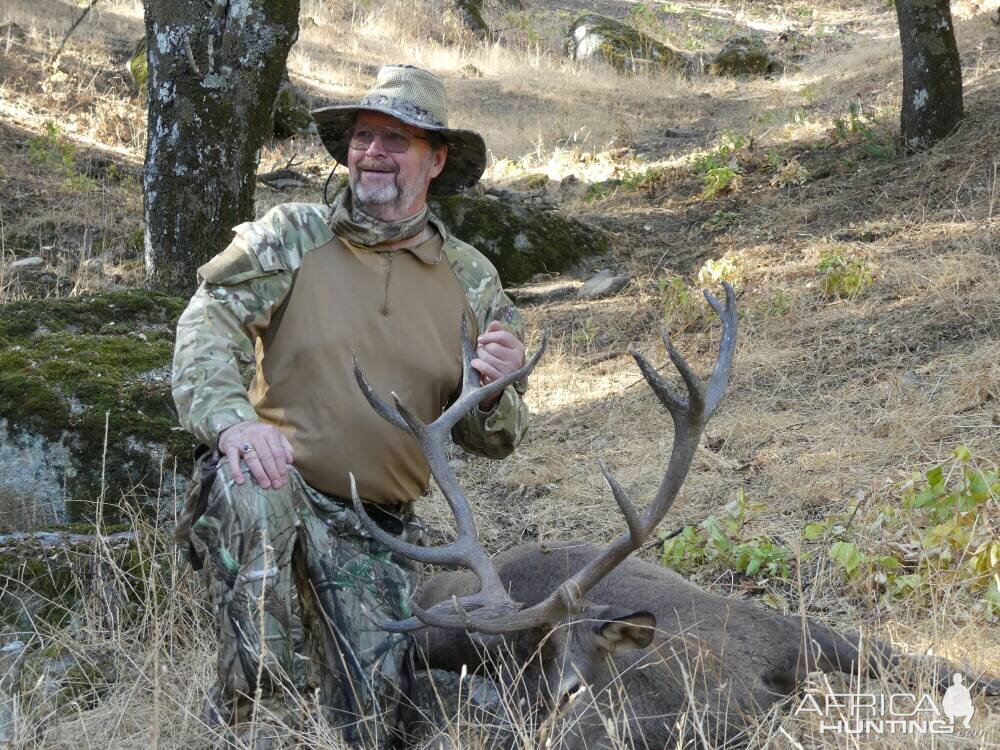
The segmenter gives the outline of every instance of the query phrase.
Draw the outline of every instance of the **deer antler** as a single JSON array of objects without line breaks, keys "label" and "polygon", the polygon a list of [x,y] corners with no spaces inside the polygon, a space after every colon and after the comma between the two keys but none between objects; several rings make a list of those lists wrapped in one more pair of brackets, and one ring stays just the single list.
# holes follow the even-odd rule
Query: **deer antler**
[{"label": "deer antler", "polygon": [[668,512],[678,494],[692,462],[704,427],[717,409],[727,386],[734,356],[737,325],[735,294],[730,284],[723,282],[727,299],[724,306],[707,290],[704,295],[721,320],[723,327],[717,362],[706,387],[663,333],[663,340],[670,358],[686,386],[687,399],[680,395],[640,353],[631,352],[648,384],[671,415],[674,426],[674,439],[669,463],[655,495],[645,513],[639,515],[622,487],[602,464],[601,469],[624,516],[628,530],[606,547],[604,551],[540,602],[527,610],[510,598],[479,542],[472,510],[443,452],[444,437],[469,410],[534,369],[545,348],[545,340],[529,362],[517,371],[485,386],[476,385],[477,375],[471,368],[472,348],[463,318],[463,390],[458,400],[430,425],[423,425],[395,398],[395,410],[373,393],[355,361],[356,378],[370,404],[386,420],[414,436],[425,455],[433,475],[455,515],[458,533],[456,541],[441,548],[424,548],[408,544],[383,531],[366,515],[352,479],[352,496],[356,510],[367,531],[393,551],[416,560],[441,565],[463,565],[472,569],[480,580],[480,591],[473,595],[442,602],[426,611],[414,606],[414,617],[398,622],[378,622],[381,627],[394,632],[410,632],[429,625],[499,634],[548,624],[578,609],[582,596],[641,545]]}]

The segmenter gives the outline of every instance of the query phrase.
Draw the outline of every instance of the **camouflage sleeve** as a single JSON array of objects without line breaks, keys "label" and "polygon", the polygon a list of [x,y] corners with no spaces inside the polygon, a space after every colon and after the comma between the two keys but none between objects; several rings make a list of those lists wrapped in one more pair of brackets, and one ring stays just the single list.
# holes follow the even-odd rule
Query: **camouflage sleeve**
[{"label": "camouflage sleeve", "polygon": [[[474,410],[456,425],[452,431],[453,441],[473,453],[495,459],[500,459],[510,455],[526,434],[529,423],[528,409],[521,396],[527,388],[527,379],[507,387],[493,409],[489,412]],[[495,320],[520,339],[524,339],[523,322],[519,313],[497,282],[494,293],[486,304],[478,304],[470,297],[470,301],[479,318],[480,330],[484,330],[491,320]]]},{"label": "camouflage sleeve", "polygon": [[223,429],[239,422],[258,419],[242,381],[241,370],[254,363],[254,340],[267,327],[272,311],[287,291],[289,274],[278,268],[265,270],[258,256],[250,250],[241,234],[226,250],[199,270],[200,285],[178,322],[172,377],[172,391],[181,425],[207,445],[215,446]]}]

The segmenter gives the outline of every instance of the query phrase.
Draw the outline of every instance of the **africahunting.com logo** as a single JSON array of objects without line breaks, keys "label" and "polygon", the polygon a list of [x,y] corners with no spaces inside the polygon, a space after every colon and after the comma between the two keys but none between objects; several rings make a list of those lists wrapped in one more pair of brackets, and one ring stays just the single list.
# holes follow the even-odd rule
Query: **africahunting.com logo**
[{"label": "africahunting.com logo", "polygon": [[928,694],[896,693],[886,695],[871,693],[844,693],[816,696],[806,693],[795,710],[795,715],[805,717],[811,714],[820,720],[819,733],[835,733],[849,735],[916,734],[953,734],[958,730],[971,728],[971,719],[975,712],[969,689],[963,683],[963,675],[954,673],[952,682],[941,699]]}]

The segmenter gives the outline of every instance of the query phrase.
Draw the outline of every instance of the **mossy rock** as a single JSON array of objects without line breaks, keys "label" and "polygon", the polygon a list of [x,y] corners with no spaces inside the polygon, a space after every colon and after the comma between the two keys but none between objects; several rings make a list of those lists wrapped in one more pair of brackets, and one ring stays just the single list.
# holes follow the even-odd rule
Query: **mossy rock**
[{"label": "mossy rock", "polygon": [[[186,304],[181,299],[147,291],[121,291],[89,297],[17,301],[0,306],[0,529],[26,530],[53,523],[64,523],[92,516],[103,485],[104,519],[113,520],[124,510],[124,505],[160,507],[160,494],[171,501],[189,473],[193,439],[178,428],[169,381],[176,321]],[[107,443],[105,452],[105,422],[107,414]]]},{"label": "mossy rock", "polygon": [[484,0],[455,0],[455,5],[461,16],[463,24],[466,28],[482,40],[490,36],[490,29],[483,16],[483,10]]},{"label": "mossy rock", "polygon": [[537,272],[562,272],[585,256],[603,253],[609,249],[608,239],[601,231],[552,211],[535,209],[509,199],[503,201],[484,195],[468,193],[431,201],[431,209],[457,237],[477,248],[494,264],[504,284],[525,282]]},{"label": "mossy rock", "polygon": [[127,64],[128,69],[131,80],[137,92],[145,97],[147,93],[148,73],[148,65],[146,40],[143,36],[136,44],[132,55]]},{"label": "mossy rock", "polygon": [[780,71],[780,63],[772,56],[763,39],[756,37],[740,36],[728,40],[720,51],[709,65],[709,70],[712,74],[721,76],[740,77],[760,76]]},{"label": "mossy rock", "polygon": [[273,117],[273,135],[277,138],[286,138],[300,134],[315,133],[316,129],[311,113],[311,105],[308,99],[299,93],[292,84],[286,71],[283,77],[275,102]]},{"label": "mossy rock", "polygon": [[566,52],[573,60],[604,60],[620,72],[629,74],[667,70],[689,72],[692,64],[689,57],[646,34],[618,20],[598,14],[589,13],[579,17],[570,26],[564,46]]}]

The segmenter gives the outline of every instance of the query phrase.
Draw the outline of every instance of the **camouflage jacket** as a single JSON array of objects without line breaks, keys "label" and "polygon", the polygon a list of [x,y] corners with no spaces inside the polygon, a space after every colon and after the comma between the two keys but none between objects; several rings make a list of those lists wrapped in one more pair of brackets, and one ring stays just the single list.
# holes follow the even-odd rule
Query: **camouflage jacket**
[{"label": "camouflage jacket", "polygon": [[[207,445],[216,446],[220,432],[235,423],[257,419],[240,372],[256,362],[257,340],[289,292],[294,273],[306,253],[329,242],[334,237],[326,221],[328,209],[323,204],[293,203],[276,206],[261,219],[236,226],[234,239],[224,251],[198,269],[199,287],[178,322],[171,386],[181,425]],[[503,290],[493,265],[473,247],[453,237],[439,221],[430,217],[444,238],[444,252],[465,291],[481,331],[494,319],[523,340],[521,316]],[[508,387],[493,410],[486,414],[475,410],[453,428],[453,440],[471,452],[498,459],[510,454],[527,431],[528,411],[521,398],[522,385]]]}]

